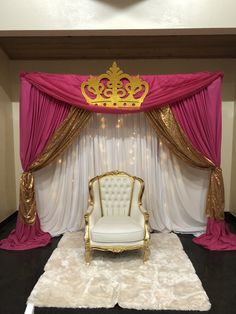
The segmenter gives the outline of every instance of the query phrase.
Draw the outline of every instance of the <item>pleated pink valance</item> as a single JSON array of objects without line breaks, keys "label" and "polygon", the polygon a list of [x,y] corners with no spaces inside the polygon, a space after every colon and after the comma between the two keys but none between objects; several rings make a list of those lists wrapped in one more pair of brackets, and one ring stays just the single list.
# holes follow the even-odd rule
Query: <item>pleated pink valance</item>
[{"label": "pleated pink valance", "polygon": [[104,113],[133,113],[141,111],[145,111],[162,106],[168,103],[169,104],[188,97],[207,87],[218,78],[223,76],[223,72],[216,72],[212,73],[208,72],[198,72],[200,73],[188,74],[162,75],[143,75],[139,77],[149,84],[149,91],[140,108],[131,110],[123,108],[121,109],[117,109],[104,107],[100,107],[88,105],[81,91],[81,84],[89,78],[89,76],[85,76],[69,74],[30,73],[21,73],[21,79],[27,81],[39,90],[56,99],[90,111]]}]

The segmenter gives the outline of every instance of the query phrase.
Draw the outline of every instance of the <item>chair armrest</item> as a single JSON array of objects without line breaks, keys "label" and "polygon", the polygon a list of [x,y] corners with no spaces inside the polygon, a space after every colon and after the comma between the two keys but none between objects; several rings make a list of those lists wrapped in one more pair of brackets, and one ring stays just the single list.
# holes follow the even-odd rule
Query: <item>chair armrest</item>
[{"label": "chair armrest", "polygon": [[85,233],[84,238],[86,246],[87,245],[89,245],[90,241],[90,217],[93,210],[93,206],[89,206],[87,210],[84,215],[85,223]]},{"label": "chair armrest", "polygon": [[137,205],[132,207],[131,212],[131,217],[132,217],[136,220],[137,220],[142,223],[145,221],[148,221],[149,217],[149,215],[145,208],[142,206],[137,204]]},{"label": "chair armrest", "polygon": [[140,205],[139,208],[142,213],[144,216],[144,223],[145,235],[145,239],[147,242],[150,238],[149,225],[149,215],[147,211],[144,207]]},{"label": "chair armrest", "polygon": [[146,221],[147,222],[148,222],[149,216],[149,215],[145,208],[142,206],[138,204],[137,205],[132,207],[131,212],[131,217],[133,218],[142,224]]},{"label": "chair armrest", "polygon": [[89,205],[88,209],[87,210],[84,215],[85,221],[85,233],[87,234],[87,238],[90,234],[90,231],[93,226],[94,226],[97,221],[101,216],[101,209],[93,205]]},{"label": "chair armrest", "polygon": [[94,225],[95,224],[94,219],[95,218],[93,214],[94,210],[94,206],[90,204],[87,210],[84,215],[85,223],[85,234],[84,236],[85,244],[89,246],[90,244],[90,233],[91,229]]},{"label": "chair armrest", "polygon": [[[131,212],[131,217],[132,217],[139,223],[144,226],[145,234],[144,238],[146,239],[144,240],[149,240],[150,236],[149,231],[149,215],[147,211],[143,206],[139,205],[138,205],[133,208],[132,208]],[[134,214],[135,211],[135,215],[133,215],[132,216],[132,212]]]},{"label": "chair armrest", "polygon": [[148,223],[149,218],[149,215],[147,211],[144,207],[140,205],[139,208],[140,212],[144,215],[145,222],[146,220]]}]

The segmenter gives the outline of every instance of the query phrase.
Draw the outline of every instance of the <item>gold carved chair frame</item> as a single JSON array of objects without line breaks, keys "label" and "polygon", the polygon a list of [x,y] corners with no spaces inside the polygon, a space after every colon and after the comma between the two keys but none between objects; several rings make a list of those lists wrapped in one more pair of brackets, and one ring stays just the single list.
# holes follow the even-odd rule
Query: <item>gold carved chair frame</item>
[{"label": "gold carved chair frame", "polygon": [[[124,251],[143,249],[143,262],[147,261],[149,256],[149,242],[150,238],[149,227],[149,215],[147,211],[142,207],[142,198],[144,191],[144,182],[140,177],[132,176],[125,172],[116,170],[116,171],[107,172],[99,176],[93,177],[89,182],[89,210],[84,214],[85,222],[85,234],[84,238],[85,244],[85,260],[88,265],[91,260],[91,253],[93,250],[106,251],[110,251],[114,253],[120,253]],[[112,246],[112,244],[108,246],[92,245],[90,239],[90,217],[93,211],[94,207],[94,202],[93,183],[98,179],[99,193],[101,212],[101,216],[103,216],[103,212],[101,198],[100,179],[107,176],[127,176],[131,178],[133,182],[133,187],[135,180],[139,181],[141,186],[138,197],[138,207],[140,211],[144,217],[144,237],[142,245],[130,245]],[[131,203],[133,196],[133,188],[132,186],[131,199]],[[129,209],[129,216],[130,214],[131,206]]]}]

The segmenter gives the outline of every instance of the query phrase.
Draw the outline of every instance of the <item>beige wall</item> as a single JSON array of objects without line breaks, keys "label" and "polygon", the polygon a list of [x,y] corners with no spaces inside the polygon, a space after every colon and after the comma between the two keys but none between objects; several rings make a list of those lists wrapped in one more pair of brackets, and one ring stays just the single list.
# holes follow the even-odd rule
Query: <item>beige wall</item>
[{"label": "beige wall", "polygon": [[29,0],[0,0],[0,30],[71,30],[98,30],[131,29],[153,29],[161,32],[162,29],[174,29],[178,31],[179,29],[226,28],[231,28],[236,27],[236,20],[235,16],[236,8],[236,4],[235,0],[177,0],[90,0]]},{"label": "beige wall", "polygon": [[14,154],[13,133],[12,110],[12,106],[10,96],[10,88],[9,65],[9,60],[5,55],[0,49],[0,222],[13,213],[16,209],[15,179]]},{"label": "beige wall", "polygon": [[[129,73],[150,74],[181,73],[186,73],[200,71],[223,71],[225,75],[222,88],[223,108],[222,107],[223,115],[222,162],[222,166],[224,175],[226,206],[226,210],[230,210],[230,202],[235,197],[233,194],[230,200],[231,180],[231,170],[236,161],[232,159],[234,119],[235,93],[236,77],[236,60],[118,60],[119,66]],[[11,61],[11,68],[12,94],[13,106],[14,140],[16,150],[15,160],[16,178],[16,182],[18,182],[21,169],[19,162],[18,151],[18,103],[19,85],[18,74],[22,71],[41,71],[57,73],[97,74],[101,73],[109,67],[113,60],[101,60],[77,61]]]},{"label": "beige wall", "polygon": [[12,112],[13,128],[13,132],[14,152],[14,159],[15,179],[15,190],[16,200],[16,204],[19,204],[19,190],[20,178],[22,171],[21,163],[20,158],[19,136],[19,103],[18,101],[16,102],[12,102]]}]

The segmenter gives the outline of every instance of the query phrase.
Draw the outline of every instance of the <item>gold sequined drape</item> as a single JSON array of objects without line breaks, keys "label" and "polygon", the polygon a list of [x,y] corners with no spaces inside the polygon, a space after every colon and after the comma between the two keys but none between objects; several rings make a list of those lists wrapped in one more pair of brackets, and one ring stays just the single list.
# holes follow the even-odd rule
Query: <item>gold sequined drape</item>
[{"label": "gold sequined drape", "polygon": [[218,219],[224,219],[224,188],[222,172],[220,168],[216,167],[212,161],[211,161],[202,154],[195,149],[189,141],[178,122],[176,120],[169,106],[166,106],[159,109],[155,109],[151,111],[146,112],[147,117],[153,126],[157,133],[159,137],[168,147],[173,153],[186,162],[192,166],[197,167],[203,168],[207,168],[211,169],[210,179],[206,204],[206,212],[207,216],[212,217]]},{"label": "gold sequined drape", "polygon": [[21,219],[28,224],[34,224],[36,216],[36,204],[35,197],[34,182],[34,178],[31,172],[23,172],[21,176],[20,183],[20,190],[19,207],[19,211]]},{"label": "gold sequined drape", "polygon": [[32,172],[39,170],[53,162],[60,155],[65,151],[72,142],[75,137],[79,135],[81,131],[86,125],[91,115],[89,111],[75,107],[71,107],[71,109],[67,117],[59,127],[48,142],[46,146],[41,154],[38,159],[33,162],[29,168],[29,171],[22,174],[20,184],[20,199],[19,212],[20,216],[24,223],[29,224],[34,224],[36,216],[36,205],[34,187],[34,180]]}]

